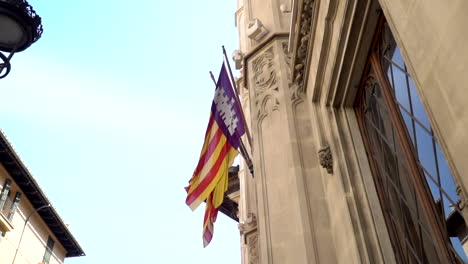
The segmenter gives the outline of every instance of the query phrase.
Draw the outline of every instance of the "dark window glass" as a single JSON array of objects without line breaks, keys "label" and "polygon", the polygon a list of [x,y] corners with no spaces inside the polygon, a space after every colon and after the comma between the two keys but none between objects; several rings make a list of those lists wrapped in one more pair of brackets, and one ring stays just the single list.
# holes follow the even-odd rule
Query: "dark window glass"
[{"label": "dark window glass", "polygon": [[9,179],[8,178],[5,182],[5,183],[0,194],[0,211],[2,211],[4,207],[8,197],[10,191],[11,185],[11,180]]},{"label": "dark window glass", "polygon": [[47,244],[44,255],[42,262],[49,264],[51,256],[52,256],[53,248],[55,243],[53,239],[49,236],[48,239]]},{"label": "dark window glass", "polygon": [[9,212],[7,217],[10,221],[12,220],[15,213],[17,209],[23,193],[17,192],[14,199],[12,204],[10,208],[10,212]]}]

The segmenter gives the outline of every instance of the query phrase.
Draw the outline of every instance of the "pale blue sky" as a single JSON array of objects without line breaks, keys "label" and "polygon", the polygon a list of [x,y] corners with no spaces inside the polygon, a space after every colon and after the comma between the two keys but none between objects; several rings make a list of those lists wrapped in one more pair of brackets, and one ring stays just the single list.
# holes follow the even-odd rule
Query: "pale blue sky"
[{"label": "pale blue sky", "polygon": [[203,249],[201,236],[202,230],[203,206],[193,213],[184,203],[186,185],[197,162],[208,118],[214,87],[207,71],[211,70],[217,75],[222,62],[221,45],[225,45],[230,54],[237,46],[237,34],[234,24],[235,0],[182,1],[60,0],[29,0],[43,19],[44,33],[41,39],[27,50],[14,56],[10,75],[1,81],[0,126],[58,211],[86,252],[86,257],[65,259],[67,264],[138,263],[240,263],[238,224],[221,214],[215,225],[214,239],[207,249]]}]

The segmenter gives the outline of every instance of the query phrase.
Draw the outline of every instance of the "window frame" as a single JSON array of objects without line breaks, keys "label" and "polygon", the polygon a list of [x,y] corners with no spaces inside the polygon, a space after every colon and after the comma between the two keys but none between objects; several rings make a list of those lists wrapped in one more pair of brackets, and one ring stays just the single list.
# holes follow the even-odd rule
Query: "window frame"
[{"label": "window frame", "polygon": [[452,251],[445,227],[444,220],[439,211],[435,203],[428,184],[419,166],[414,147],[411,141],[409,133],[405,125],[404,121],[394,97],[391,84],[385,73],[383,65],[383,52],[386,47],[381,47],[381,42],[384,32],[385,19],[382,14],[379,20],[361,80],[361,84],[355,102],[355,111],[363,140],[370,167],[387,227],[389,231],[393,249],[398,259],[404,261],[404,255],[400,248],[394,246],[399,243],[397,232],[388,212],[389,202],[384,194],[384,187],[381,181],[377,167],[376,161],[372,158],[370,142],[370,137],[367,131],[365,120],[364,97],[364,85],[368,79],[368,73],[372,70],[375,79],[379,85],[385,104],[388,109],[391,124],[396,134],[404,158],[408,165],[408,174],[420,201],[421,210],[428,222],[430,230],[434,235],[434,244],[438,250],[440,256],[444,257],[447,263],[456,263],[457,259]]}]

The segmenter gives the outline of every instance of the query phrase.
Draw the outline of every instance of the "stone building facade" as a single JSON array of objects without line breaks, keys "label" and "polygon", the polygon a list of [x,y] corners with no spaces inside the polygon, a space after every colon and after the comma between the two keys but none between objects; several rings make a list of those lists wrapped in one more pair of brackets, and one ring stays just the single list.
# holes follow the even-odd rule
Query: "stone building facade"
[{"label": "stone building facade", "polygon": [[254,178],[242,162],[239,171],[240,192],[239,207],[239,223],[243,263],[462,263],[466,258],[463,248],[466,237],[466,193],[468,189],[468,108],[465,101],[468,97],[468,32],[466,28],[468,2],[461,0],[447,2],[431,0],[239,0],[235,15],[239,36],[239,49],[233,55],[241,75],[237,82],[252,138],[251,150],[255,173]]},{"label": "stone building facade", "polygon": [[22,162],[4,135],[0,131],[0,263],[5,264],[63,264],[65,258],[84,256],[84,252],[54,208],[42,190]]}]

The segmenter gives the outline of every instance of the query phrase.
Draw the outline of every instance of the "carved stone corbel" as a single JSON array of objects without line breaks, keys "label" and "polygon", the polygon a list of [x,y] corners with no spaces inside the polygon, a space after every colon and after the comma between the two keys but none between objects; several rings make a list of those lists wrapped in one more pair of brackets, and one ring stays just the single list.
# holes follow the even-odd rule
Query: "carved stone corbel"
[{"label": "carved stone corbel", "polygon": [[321,166],[326,169],[329,174],[332,174],[333,172],[333,158],[331,150],[329,146],[328,146],[321,148],[318,152],[320,163]]},{"label": "carved stone corbel", "polygon": [[249,213],[247,218],[245,222],[244,220],[244,223],[240,223],[238,226],[239,230],[240,230],[241,234],[246,234],[256,230],[257,228],[257,222],[255,214],[251,213]]}]

